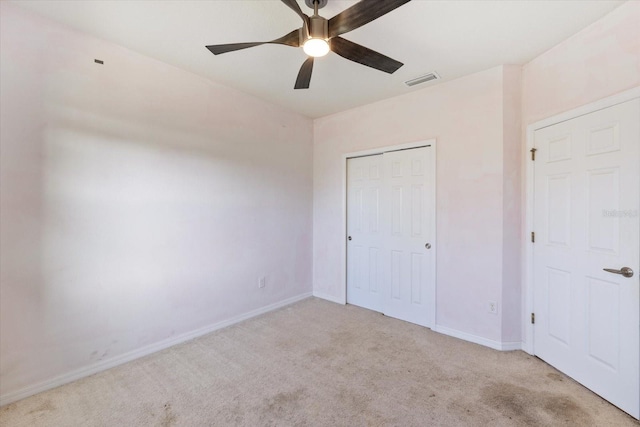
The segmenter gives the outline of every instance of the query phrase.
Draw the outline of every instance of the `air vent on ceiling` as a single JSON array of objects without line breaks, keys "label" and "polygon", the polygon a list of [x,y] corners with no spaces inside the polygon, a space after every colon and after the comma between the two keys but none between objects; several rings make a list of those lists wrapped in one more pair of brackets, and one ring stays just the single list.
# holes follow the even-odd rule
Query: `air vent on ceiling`
[{"label": "air vent on ceiling", "polygon": [[440,77],[437,73],[433,72],[431,72],[416,78],[407,81],[404,83],[408,86],[413,86],[426,82],[439,79]]}]

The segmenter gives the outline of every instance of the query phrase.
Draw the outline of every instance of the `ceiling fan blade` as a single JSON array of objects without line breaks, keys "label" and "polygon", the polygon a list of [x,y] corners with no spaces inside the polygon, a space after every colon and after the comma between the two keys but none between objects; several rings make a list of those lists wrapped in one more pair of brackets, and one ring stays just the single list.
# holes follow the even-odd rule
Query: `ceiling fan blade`
[{"label": "ceiling fan blade", "polygon": [[305,24],[306,25],[308,25],[309,18],[308,15],[304,14],[297,2],[296,0],[281,0],[281,1],[295,12],[301,17]]},{"label": "ceiling fan blade", "polygon": [[340,37],[336,37],[331,40],[331,50],[344,58],[381,71],[392,74],[405,64],[377,52]]},{"label": "ceiling fan blade", "polygon": [[294,89],[308,89],[309,87],[313,69],[314,57],[309,57],[303,64],[298,74],[295,85]]},{"label": "ceiling fan blade", "polygon": [[211,45],[205,47],[210,50],[214,55],[218,55],[224,53],[240,50],[265,44],[264,42],[257,42],[253,43],[235,43],[231,44]]},{"label": "ceiling fan blade", "polygon": [[330,19],[328,23],[329,27],[329,37],[331,38],[356,29],[382,16],[407,3],[412,0],[362,0],[353,6],[347,9]]},{"label": "ceiling fan blade", "polygon": [[299,47],[300,38],[299,33],[300,29],[297,29],[284,36],[274,40],[265,42],[234,43],[230,44],[210,45],[205,47],[208,49],[215,55],[239,50],[262,45],[265,44],[280,44],[295,47]]}]

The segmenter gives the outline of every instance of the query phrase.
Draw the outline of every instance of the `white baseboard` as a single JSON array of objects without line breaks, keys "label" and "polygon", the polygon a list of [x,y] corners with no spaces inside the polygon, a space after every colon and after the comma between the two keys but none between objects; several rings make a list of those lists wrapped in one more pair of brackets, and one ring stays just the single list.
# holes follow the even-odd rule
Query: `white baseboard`
[{"label": "white baseboard", "polygon": [[320,292],[314,291],[313,292],[313,296],[322,299],[339,304],[344,305],[345,303],[340,298],[326,294]]},{"label": "white baseboard", "polygon": [[522,342],[503,342],[492,340],[471,334],[446,327],[437,325],[432,329],[435,331],[450,336],[481,345],[500,351],[509,351],[522,349]]},{"label": "white baseboard", "polygon": [[523,346],[522,342],[517,341],[519,342],[502,342],[501,345],[501,351],[507,351],[522,350]]},{"label": "white baseboard", "polygon": [[22,399],[80,379],[148,355],[207,334],[243,321],[294,303],[312,296],[309,292],[239,315],[226,320],[191,331],[129,352],[55,377],[10,393],[0,396],[0,407],[4,406]]},{"label": "white baseboard", "polygon": [[[515,342],[504,342],[496,341],[442,326],[436,325],[432,330],[443,334],[467,341],[485,346],[500,351],[504,351],[523,350],[523,343],[519,341]],[[312,296],[343,305],[346,304],[338,298],[321,292],[314,291]]]}]

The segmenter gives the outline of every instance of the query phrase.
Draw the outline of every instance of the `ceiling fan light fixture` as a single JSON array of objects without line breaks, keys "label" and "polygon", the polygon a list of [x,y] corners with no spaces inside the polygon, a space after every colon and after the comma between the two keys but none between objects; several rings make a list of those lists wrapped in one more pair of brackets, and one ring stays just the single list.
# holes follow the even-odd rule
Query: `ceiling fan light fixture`
[{"label": "ceiling fan light fixture", "polygon": [[404,65],[402,63],[365,47],[342,38],[342,34],[355,30],[411,1],[412,0],[361,0],[329,19],[320,16],[318,10],[327,4],[327,0],[305,0],[306,5],[313,8],[313,15],[309,16],[303,12],[297,0],[280,0],[283,4],[295,12],[302,21],[302,26],[279,38],[267,41],[259,42],[231,43],[205,46],[209,51],[216,55],[268,44],[284,45],[296,48],[302,47],[304,51],[308,56],[302,65],[296,79],[294,89],[309,89],[315,57],[321,57],[332,51],[343,58],[386,73],[391,74]]},{"label": "ceiling fan light fixture", "polygon": [[310,38],[304,43],[303,48],[304,52],[309,56],[314,57],[321,57],[326,55],[330,51],[330,47],[328,42],[324,39],[320,38]]}]

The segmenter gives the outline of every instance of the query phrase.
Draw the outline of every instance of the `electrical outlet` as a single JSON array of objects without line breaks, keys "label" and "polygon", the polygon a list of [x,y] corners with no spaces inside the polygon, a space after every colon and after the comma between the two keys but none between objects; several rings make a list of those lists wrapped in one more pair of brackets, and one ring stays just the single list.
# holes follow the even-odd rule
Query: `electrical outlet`
[{"label": "electrical outlet", "polygon": [[264,276],[259,278],[258,287],[259,288],[264,288],[266,283],[266,276],[265,278]]},{"label": "electrical outlet", "polygon": [[489,301],[488,304],[488,310],[490,313],[497,314],[498,312],[498,307],[496,302],[494,301]]}]

